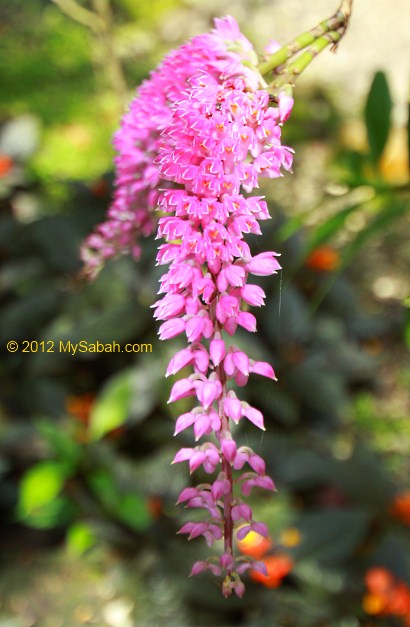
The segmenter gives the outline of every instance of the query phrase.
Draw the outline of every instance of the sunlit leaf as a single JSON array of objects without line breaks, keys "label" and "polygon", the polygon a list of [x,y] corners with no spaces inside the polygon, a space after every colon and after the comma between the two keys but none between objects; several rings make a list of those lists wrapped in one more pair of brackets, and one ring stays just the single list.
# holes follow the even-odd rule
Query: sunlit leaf
[{"label": "sunlit leaf", "polygon": [[48,461],[37,464],[27,471],[20,484],[19,509],[22,515],[28,515],[33,513],[40,508],[54,500],[60,493],[65,481],[67,475],[67,471],[66,467],[56,462]]},{"label": "sunlit leaf", "polygon": [[133,371],[128,370],[112,378],[106,385],[94,405],[91,411],[90,426],[91,437],[95,439],[99,439],[112,430],[124,424],[128,416],[130,411],[133,392],[133,379],[135,375]]},{"label": "sunlit leaf", "polygon": [[75,555],[82,555],[95,544],[95,536],[90,526],[83,522],[76,522],[68,528],[66,539],[68,551]]}]

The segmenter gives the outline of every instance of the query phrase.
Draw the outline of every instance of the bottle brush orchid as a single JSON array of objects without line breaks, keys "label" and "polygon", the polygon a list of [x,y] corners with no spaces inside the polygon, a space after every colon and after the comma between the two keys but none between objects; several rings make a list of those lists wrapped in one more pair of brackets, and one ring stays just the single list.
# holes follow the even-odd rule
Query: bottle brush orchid
[{"label": "bottle brush orchid", "polygon": [[169,55],[140,88],[115,137],[117,177],[114,200],[105,223],[85,242],[82,253],[89,275],[95,275],[104,260],[125,249],[139,256],[138,236],[151,233],[155,227],[154,208],[159,211],[157,238],[161,240],[156,263],[168,267],[160,280],[159,299],[153,304],[161,341],[185,335],[187,346],[172,356],[166,375],[175,376],[189,365],[192,373],[174,381],[168,403],[192,396],[192,408],[176,418],[175,435],[192,427],[195,446],[179,449],[172,463],[187,463],[191,474],[200,469],[209,477],[209,482],[183,489],[177,502],[188,508],[204,510],[204,517],[185,523],[179,531],[191,540],[202,535],[210,548],[217,542],[216,554],[192,565],[191,576],[207,571],[222,578],[222,594],[243,596],[245,587],[241,577],[248,569],[265,574],[265,565],[234,554],[234,533],[240,541],[252,530],[268,538],[267,525],[255,520],[246,499],[254,489],[275,490],[263,459],[249,447],[235,441],[231,427],[247,421],[264,431],[264,418],[260,410],[241,399],[238,389],[246,385],[251,375],[277,380],[271,364],[255,360],[234,343],[238,327],[250,333],[256,332],[256,318],[249,308],[264,306],[264,289],[252,282],[252,276],[273,276],[280,268],[276,251],[253,254],[244,236],[261,233],[260,223],[270,218],[267,204],[262,195],[252,195],[261,178],[278,178],[291,169],[293,150],[282,143],[282,128],[293,108],[292,85],[296,77],[324,47],[338,42],[347,27],[351,1],[344,0],[336,14],[285,47],[270,43],[260,65],[255,51],[232,17],[216,19],[213,32],[196,37]]}]

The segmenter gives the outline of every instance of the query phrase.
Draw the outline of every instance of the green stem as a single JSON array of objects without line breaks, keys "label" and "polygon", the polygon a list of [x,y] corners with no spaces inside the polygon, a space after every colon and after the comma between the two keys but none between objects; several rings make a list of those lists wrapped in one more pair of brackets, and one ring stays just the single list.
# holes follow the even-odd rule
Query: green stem
[{"label": "green stem", "polygon": [[[337,12],[329,18],[321,22],[315,27],[301,34],[291,42],[284,46],[259,65],[258,69],[261,75],[265,76],[275,70],[281,70],[286,68],[286,64],[296,55],[307,47],[313,45],[324,36],[328,34],[338,32],[339,34],[339,39],[344,35],[349,21],[353,0],[342,0],[341,4]],[[285,68],[282,68],[283,64]]]},{"label": "green stem", "polygon": [[334,32],[329,32],[315,40],[313,44],[299,55],[294,61],[285,66],[278,77],[275,78],[271,85],[275,89],[288,84],[293,84],[294,80],[300,75],[319,53],[330,45],[336,43],[341,40],[342,34],[340,31],[332,31]]}]

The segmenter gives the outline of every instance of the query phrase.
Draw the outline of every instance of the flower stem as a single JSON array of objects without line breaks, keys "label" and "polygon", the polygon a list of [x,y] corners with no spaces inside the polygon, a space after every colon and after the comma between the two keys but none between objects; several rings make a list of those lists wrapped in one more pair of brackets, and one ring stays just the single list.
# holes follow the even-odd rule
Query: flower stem
[{"label": "flower stem", "polygon": [[[339,35],[338,41],[343,36],[347,28],[351,13],[353,0],[342,0],[341,4],[337,12],[329,18],[321,22],[313,28],[303,33],[271,55],[268,59],[259,65],[258,70],[263,77],[273,72],[282,74],[282,71],[287,69],[286,65],[292,58],[307,47],[322,39],[326,35],[337,32]],[[319,49],[315,54],[318,54],[325,46]],[[299,73],[304,70],[307,64],[300,70]],[[298,75],[294,72],[294,76]]]},{"label": "flower stem", "polygon": [[[233,522],[232,518],[233,492],[233,477],[231,464],[222,453],[222,471],[229,483],[230,488],[228,493],[224,495],[223,501],[224,507],[224,553],[233,556]],[[218,409],[221,422],[220,440],[225,439],[230,437],[230,428],[229,419],[224,410],[224,403],[227,394],[226,375],[223,367],[221,364],[214,369],[222,386],[222,394],[218,404]],[[221,334],[221,326],[216,317],[216,310],[217,298],[210,305],[209,314],[217,333]]]},{"label": "flower stem", "polygon": [[[231,510],[232,512],[233,494],[233,486],[232,467],[230,462],[222,454],[222,471],[225,475],[229,483],[230,487],[229,493],[225,494],[223,501],[224,503],[224,552],[233,556],[233,524]],[[223,407],[226,396],[226,379],[222,366],[218,366],[216,370],[221,381],[223,390],[221,399],[219,402],[219,412],[221,420],[221,433],[224,438],[230,433],[229,419],[225,414]]]},{"label": "flower stem", "polygon": [[288,84],[293,84],[296,78],[300,75],[319,53],[330,45],[335,44],[340,41],[342,34],[338,31],[333,31],[327,33],[314,41],[314,43],[301,53],[295,60],[288,64],[272,82],[270,87],[276,89]]}]

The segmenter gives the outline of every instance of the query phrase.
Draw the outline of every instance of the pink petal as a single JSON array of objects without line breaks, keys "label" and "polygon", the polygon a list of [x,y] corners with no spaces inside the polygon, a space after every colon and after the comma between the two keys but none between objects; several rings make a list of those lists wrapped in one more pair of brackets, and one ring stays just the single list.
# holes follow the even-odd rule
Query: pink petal
[{"label": "pink petal", "polygon": [[231,440],[227,439],[223,439],[221,442],[221,449],[224,456],[231,464],[235,459],[237,451],[236,443],[231,439]]},{"label": "pink petal", "polygon": [[272,367],[269,363],[265,362],[258,361],[251,364],[250,369],[249,369],[251,373],[256,373],[276,381],[277,379],[274,371]]},{"label": "pink petal", "polygon": [[194,382],[189,379],[181,379],[174,384],[171,390],[170,397],[168,403],[176,401],[188,396],[192,395],[195,389]]},{"label": "pink petal", "polygon": [[213,362],[216,367],[220,364],[226,353],[225,342],[222,340],[215,339],[210,342],[210,355]]},{"label": "pink petal", "polygon": [[256,319],[254,315],[248,312],[245,312],[241,311],[238,316],[237,319],[237,323],[241,326],[247,330],[251,332],[256,332]]},{"label": "pink petal", "polygon": [[179,450],[175,456],[173,461],[172,464],[177,463],[184,461],[186,461],[190,459],[192,455],[194,450],[191,448],[183,448]]},{"label": "pink petal", "polygon": [[187,412],[178,417],[178,418],[175,425],[175,430],[174,435],[178,435],[179,433],[192,425],[195,421],[195,415],[190,412]]},{"label": "pink petal", "polygon": [[159,339],[162,340],[170,339],[182,333],[185,329],[185,321],[181,318],[176,318],[174,319],[168,320],[161,325],[159,329]]},{"label": "pink petal", "polygon": [[171,360],[169,364],[167,369],[166,376],[173,375],[191,362],[193,358],[192,352],[188,349],[183,349],[175,354]]},{"label": "pink petal", "polygon": [[248,356],[244,353],[240,351],[235,351],[233,354],[233,360],[235,367],[244,374],[247,375],[249,374],[249,360]]},{"label": "pink petal", "polygon": [[260,411],[255,408],[248,406],[248,407],[244,409],[244,414],[248,419],[249,420],[259,428],[265,431],[263,415]]}]

